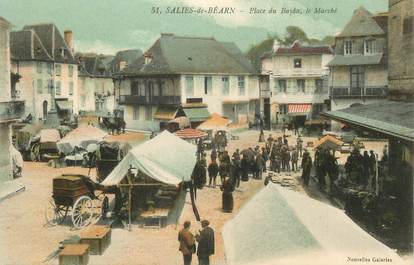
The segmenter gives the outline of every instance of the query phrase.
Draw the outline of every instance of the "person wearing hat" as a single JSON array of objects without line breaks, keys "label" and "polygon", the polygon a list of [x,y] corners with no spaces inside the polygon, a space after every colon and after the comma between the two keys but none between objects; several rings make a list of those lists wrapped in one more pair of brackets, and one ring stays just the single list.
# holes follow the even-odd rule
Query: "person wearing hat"
[{"label": "person wearing hat", "polygon": [[208,220],[203,220],[201,221],[202,229],[199,233],[200,234],[196,235],[196,239],[198,243],[197,255],[198,257],[199,265],[210,265],[210,256],[214,254],[215,250],[215,246],[214,231],[209,225],[210,224]]},{"label": "person wearing hat", "polygon": [[232,213],[234,203],[233,199],[233,195],[232,193],[234,190],[234,186],[230,178],[226,176],[225,175],[224,180],[220,188],[222,192],[222,208],[224,212]]},{"label": "person wearing hat", "polygon": [[302,178],[304,182],[305,185],[308,186],[311,172],[312,164],[312,159],[307,149],[304,149],[304,151],[301,164],[302,170]]},{"label": "person wearing hat", "polygon": [[191,222],[189,221],[185,221],[183,227],[183,228],[178,234],[178,240],[180,244],[179,249],[182,252],[184,261],[184,265],[190,265],[192,260],[192,254],[196,252],[196,248],[194,236],[191,232],[190,230]]}]

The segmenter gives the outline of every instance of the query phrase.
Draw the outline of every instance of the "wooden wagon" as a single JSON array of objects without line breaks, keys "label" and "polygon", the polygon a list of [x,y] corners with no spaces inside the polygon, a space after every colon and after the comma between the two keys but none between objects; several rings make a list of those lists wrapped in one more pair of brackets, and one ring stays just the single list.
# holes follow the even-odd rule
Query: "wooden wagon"
[{"label": "wooden wagon", "polygon": [[82,175],[64,175],[66,174],[53,178],[53,192],[52,197],[47,204],[45,214],[46,220],[49,225],[55,225],[63,223],[68,215],[70,215],[72,223],[75,228],[80,229],[90,224],[93,218],[99,218],[101,214],[101,209],[107,209],[107,204],[105,207],[106,200],[100,200],[99,197],[102,193],[96,196],[95,191],[99,189],[99,186],[87,177]]}]

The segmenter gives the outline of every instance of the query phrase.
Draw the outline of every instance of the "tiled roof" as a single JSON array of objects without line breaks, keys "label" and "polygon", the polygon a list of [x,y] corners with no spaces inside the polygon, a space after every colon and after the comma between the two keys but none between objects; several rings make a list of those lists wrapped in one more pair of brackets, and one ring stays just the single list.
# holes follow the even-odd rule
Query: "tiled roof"
[{"label": "tiled roof", "polygon": [[[11,51],[12,55],[15,60],[49,60],[62,63],[71,63],[75,65],[76,61],[72,53],[67,46],[62,36],[57,28],[54,24],[49,23],[49,24],[26,25],[21,31],[11,32]],[[62,49],[66,51],[62,55]]]},{"label": "tiled roof", "polygon": [[292,55],[321,54],[333,54],[333,51],[331,47],[327,45],[322,45],[318,46],[314,45],[306,45],[302,44],[298,41],[295,41],[291,46],[287,47],[280,47],[275,51],[269,51],[264,53],[261,57],[262,58],[269,58],[276,55]]},{"label": "tiled roof", "polygon": [[336,37],[350,37],[359,36],[376,35],[380,35],[385,34],[384,30],[380,26],[374,19],[372,14],[364,8],[360,7],[354,11],[354,15],[341,32]]},{"label": "tiled roof", "polygon": [[364,105],[360,105],[340,110],[322,113],[323,116],[342,122],[359,126],[396,137],[414,142],[414,102],[406,102],[386,101],[384,102],[376,103]]},{"label": "tiled roof", "polygon": [[79,73],[82,75],[86,75],[98,77],[111,77],[112,75],[111,67],[110,63],[111,63],[114,57],[109,55],[85,54],[77,53],[76,58],[79,63]]},{"label": "tiled roof", "polygon": [[385,64],[384,57],[382,53],[381,54],[367,55],[345,55],[347,56],[340,55],[336,55],[328,64],[328,66],[336,66],[357,65],[368,65]]},{"label": "tiled roof", "polygon": [[143,55],[142,51],[138,49],[134,49],[130,50],[125,50],[117,52],[115,56],[110,63],[111,72],[115,73],[120,71],[120,62],[125,61],[126,65],[130,65],[131,64]]},{"label": "tiled roof", "polygon": [[185,37],[177,36],[170,34],[162,34],[161,36],[146,53],[148,55],[152,57],[151,63],[145,64],[145,56],[142,56],[132,64],[125,68],[121,73],[127,75],[146,75],[202,73],[252,74],[254,71],[249,62],[242,54],[236,45],[232,43],[221,43],[212,38]]}]

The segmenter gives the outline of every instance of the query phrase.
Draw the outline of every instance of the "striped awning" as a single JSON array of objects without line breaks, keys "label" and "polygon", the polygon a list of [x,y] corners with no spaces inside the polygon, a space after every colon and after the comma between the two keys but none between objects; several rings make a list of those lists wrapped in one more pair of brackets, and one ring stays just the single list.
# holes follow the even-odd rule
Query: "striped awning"
[{"label": "striped awning", "polygon": [[190,139],[203,138],[208,136],[208,134],[207,133],[200,130],[195,129],[191,128],[187,128],[176,132],[175,135],[183,139]]},{"label": "striped awning", "polygon": [[288,107],[288,113],[292,115],[305,115],[310,112],[312,105],[313,104],[289,104]]}]

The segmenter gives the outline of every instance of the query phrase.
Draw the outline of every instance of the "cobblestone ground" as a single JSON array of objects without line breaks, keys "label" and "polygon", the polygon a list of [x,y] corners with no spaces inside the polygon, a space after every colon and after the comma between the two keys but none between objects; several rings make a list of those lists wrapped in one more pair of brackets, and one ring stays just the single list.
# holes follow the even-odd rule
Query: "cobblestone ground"
[{"label": "cobblestone ground", "polygon": [[[23,176],[19,181],[26,186],[26,191],[0,203],[0,238],[5,239],[0,241],[0,265],[29,265],[40,264],[58,246],[58,242],[73,234],[79,234],[79,231],[72,230],[68,224],[51,227],[45,226],[44,209],[52,191],[52,178],[63,173],[88,174],[88,169],[76,167],[58,169],[50,168],[44,163],[25,162]],[[182,264],[182,257],[178,251],[177,233],[186,219],[192,221],[192,230],[195,234],[201,227],[196,221],[192,212],[190,203],[187,199],[178,225],[171,225],[161,229],[144,229],[134,225],[131,232],[124,229],[113,229],[111,245],[102,256],[90,256],[90,264],[95,265],[154,264],[161,265]],[[263,187],[263,180],[252,180],[243,183],[234,193],[235,204],[233,213],[222,213],[221,208],[221,193],[219,188],[205,188],[198,192],[197,204],[201,217],[210,220],[211,225],[216,232],[216,253],[212,258],[212,264],[225,264],[224,248],[221,233],[222,226],[237,213],[241,206]],[[285,172],[274,175],[274,180],[284,186],[328,203],[330,202],[311,184],[309,189],[304,189],[301,184],[299,171],[297,172]],[[264,145],[264,143],[258,143],[259,131],[250,130],[236,133],[241,139],[230,141],[228,148],[230,155],[237,147],[241,150],[245,148]],[[383,145],[373,144],[368,147],[380,152]],[[296,144],[296,136],[288,136],[289,144]],[[131,139],[143,139],[138,136],[122,136],[127,141]],[[304,137],[303,139],[305,144],[316,139]],[[58,264],[58,260],[54,259],[44,264]],[[272,132],[273,137],[278,137],[282,133]],[[95,177],[95,170],[91,170],[91,176]],[[270,132],[265,132],[266,139]]]}]

